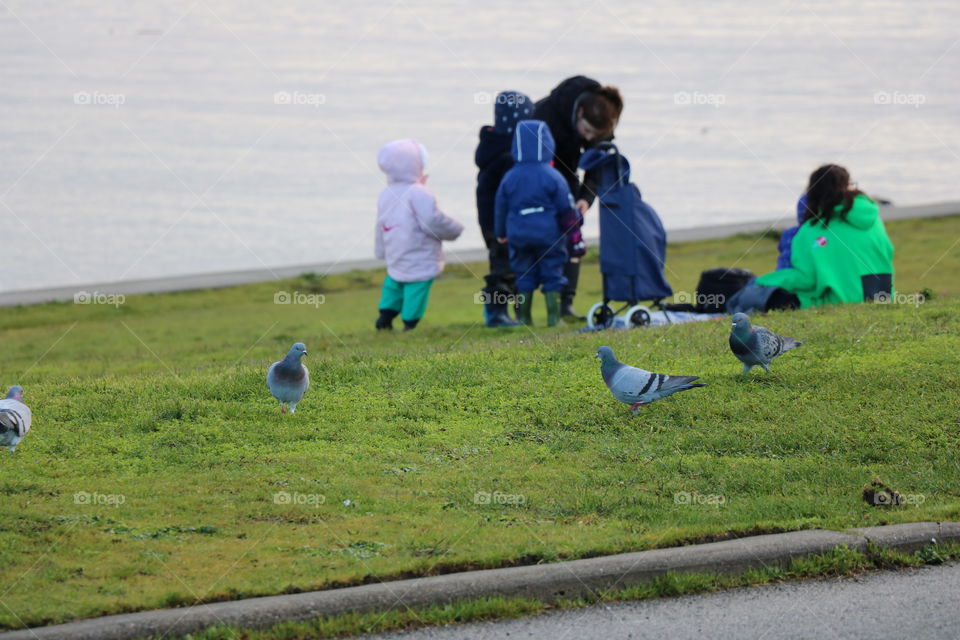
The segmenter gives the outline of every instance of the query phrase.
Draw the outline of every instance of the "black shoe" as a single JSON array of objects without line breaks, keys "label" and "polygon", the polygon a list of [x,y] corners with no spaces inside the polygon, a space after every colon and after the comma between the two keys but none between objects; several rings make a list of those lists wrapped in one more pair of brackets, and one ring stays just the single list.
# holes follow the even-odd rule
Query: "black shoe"
[{"label": "black shoe", "polygon": [[580,322],[586,321],[586,317],[578,314],[573,308],[571,301],[564,301],[560,309],[560,316],[564,319],[574,320]]},{"label": "black shoe", "polygon": [[392,326],[393,319],[399,314],[395,311],[391,310],[386,310],[380,309],[380,315],[376,321],[375,326],[377,330],[393,330],[393,324]]},{"label": "black shoe", "polygon": [[507,303],[500,304],[488,303],[485,307],[484,311],[485,327],[492,328],[519,326],[521,323],[512,319],[507,312]]},{"label": "black shoe", "polygon": [[408,321],[404,320],[403,322],[404,326],[404,331],[410,331],[416,328],[419,321],[419,320]]}]

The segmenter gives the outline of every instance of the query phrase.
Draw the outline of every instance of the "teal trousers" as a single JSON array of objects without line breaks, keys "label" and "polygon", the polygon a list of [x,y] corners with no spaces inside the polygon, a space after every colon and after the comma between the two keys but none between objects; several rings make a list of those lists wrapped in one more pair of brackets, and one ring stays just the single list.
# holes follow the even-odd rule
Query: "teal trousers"
[{"label": "teal trousers", "polygon": [[387,275],[384,281],[378,309],[388,309],[398,312],[402,320],[410,322],[420,320],[425,313],[428,302],[430,290],[434,279],[414,282],[399,282]]}]

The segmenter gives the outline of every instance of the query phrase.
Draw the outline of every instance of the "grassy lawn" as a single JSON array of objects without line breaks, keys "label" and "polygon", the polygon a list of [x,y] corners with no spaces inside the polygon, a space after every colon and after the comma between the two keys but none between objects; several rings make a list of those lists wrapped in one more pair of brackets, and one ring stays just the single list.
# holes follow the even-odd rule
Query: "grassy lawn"
[{"label": "grassy lawn", "polygon": [[[927,288],[937,295],[922,304],[862,305],[770,315],[758,323],[806,343],[773,363],[773,373],[740,376],[740,364],[727,350],[727,321],[599,334],[579,334],[567,329],[484,330],[474,298],[482,265],[456,265],[436,284],[426,319],[414,333],[376,334],[372,328],[381,273],[358,273],[198,292],[128,297],[122,306],[58,304],[0,310],[3,383],[21,383],[34,412],[34,428],[14,454],[0,453],[0,628],[15,628],[119,612],[353,584],[391,578],[639,550],[760,531],[861,526],[908,521],[960,519],[960,370],[959,217],[891,223],[888,227],[897,249],[897,288],[904,294]],[[707,385],[651,405],[636,419],[608,394],[592,354],[608,343],[624,362],[666,373],[702,376]],[[670,247],[668,277],[676,290],[693,291],[701,269],[737,264],[763,274],[775,261],[775,237],[747,235]],[[265,369],[298,339],[308,344],[312,388],[293,416],[280,415],[264,384]],[[860,492],[875,474],[914,502],[888,509],[867,507]],[[596,263],[586,265],[577,307],[583,310],[600,296]],[[319,306],[272,304],[278,290],[325,295]],[[694,495],[691,505],[676,502],[678,492]],[[543,304],[537,301],[534,320],[543,325]]]}]

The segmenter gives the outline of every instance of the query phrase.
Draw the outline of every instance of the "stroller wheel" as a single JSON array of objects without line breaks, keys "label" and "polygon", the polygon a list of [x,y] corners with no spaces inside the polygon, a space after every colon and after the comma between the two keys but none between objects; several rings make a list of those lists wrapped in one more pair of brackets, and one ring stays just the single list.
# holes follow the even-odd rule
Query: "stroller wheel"
[{"label": "stroller wheel", "polygon": [[634,328],[649,325],[651,321],[650,310],[646,307],[642,305],[633,305],[627,312],[625,317],[629,328]]},{"label": "stroller wheel", "polygon": [[590,328],[607,328],[611,326],[615,315],[609,305],[601,302],[593,305],[587,313],[587,326]]}]

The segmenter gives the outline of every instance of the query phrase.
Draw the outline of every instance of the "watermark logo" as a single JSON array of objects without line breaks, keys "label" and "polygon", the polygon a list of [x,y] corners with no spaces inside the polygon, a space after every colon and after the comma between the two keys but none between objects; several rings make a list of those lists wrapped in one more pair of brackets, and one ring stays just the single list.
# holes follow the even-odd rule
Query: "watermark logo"
[{"label": "watermark logo", "polygon": [[125,295],[121,294],[112,294],[95,291],[91,292],[83,291],[79,291],[74,294],[74,304],[87,304],[108,305],[118,307],[125,303]]},{"label": "watermark logo", "polygon": [[675,302],[679,304],[691,304],[699,306],[715,306],[723,308],[726,303],[726,296],[723,294],[713,294],[693,293],[685,291],[679,291],[674,296]]},{"label": "watermark logo", "polygon": [[74,494],[73,499],[74,503],[80,505],[106,505],[118,507],[126,502],[126,497],[122,494],[103,494],[96,492],[81,491]]},{"label": "watermark logo", "polygon": [[482,291],[474,294],[474,304],[489,304],[500,305],[517,304],[523,304],[525,298],[525,294],[510,294],[500,291],[488,292]]},{"label": "watermark logo", "polygon": [[879,105],[911,106],[917,108],[926,103],[926,98],[925,94],[919,93],[906,93],[898,91],[889,92],[887,91],[879,91],[874,94],[873,98],[874,104]]},{"label": "watermark logo", "polygon": [[106,93],[98,91],[88,92],[90,91],[80,91],[73,94],[73,100],[74,104],[84,106],[110,106],[118,108],[125,103],[125,95],[118,93]]},{"label": "watermark logo", "polygon": [[306,293],[297,291],[290,292],[284,291],[277,291],[274,295],[274,304],[278,304],[289,305],[289,304],[314,306],[316,308],[325,303],[325,294]]},{"label": "watermark logo", "polygon": [[326,503],[326,497],[322,494],[307,494],[296,492],[290,492],[282,491],[273,494],[273,501],[275,504],[288,505],[299,505],[318,506]]},{"label": "watermark logo", "polygon": [[681,505],[709,505],[718,506],[726,504],[726,497],[721,494],[702,494],[695,492],[680,491],[674,494],[674,503]]},{"label": "watermark logo", "polygon": [[305,105],[317,108],[326,103],[326,94],[295,91],[279,91],[274,93],[273,100],[275,105]]},{"label": "watermark logo", "polygon": [[476,491],[473,497],[474,504],[481,505],[488,505],[492,504],[501,505],[509,505],[514,506],[526,504],[526,499],[524,495],[520,494],[509,494],[498,491],[491,492],[485,491]]},{"label": "watermark logo", "polygon": [[881,292],[874,296],[873,301],[878,304],[913,305],[911,306],[918,307],[926,301],[924,294],[919,292],[907,294],[898,292],[892,294],[885,292]]},{"label": "watermark logo", "polygon": [[701,106],[711,106],[718,108],[726,103],[726,94],[716,93],[702,93],[697,91],[691,92],[682,91],[674,94],[673,98],[674,104],[681,106],[688,106],[692,105]]},{"label": "watermark logo", "polygon": [[888,506],[911,505],[917,506],[921,505],[925,502],[926,498],[924,494],[902,494],[895,492],[877,491],[872,494],[870,500],[874,506]]}]

